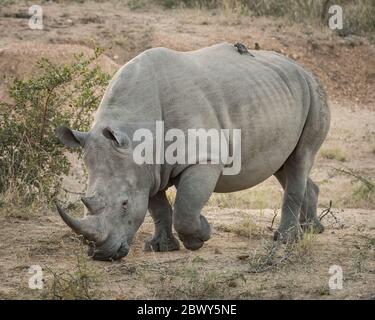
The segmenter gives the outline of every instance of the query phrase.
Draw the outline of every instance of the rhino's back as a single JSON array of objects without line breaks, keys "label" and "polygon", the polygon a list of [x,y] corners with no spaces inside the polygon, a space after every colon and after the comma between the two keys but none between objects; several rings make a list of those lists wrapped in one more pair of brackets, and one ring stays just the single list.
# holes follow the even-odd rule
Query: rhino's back
[{"label": "rhino's back", "polygon": [[256,127],[266,125],[280,113],[285,114],[293,113],[293,117],[304,121],[307,111],[301,104],[309,99],[308,88],[305,78],[308,74],[298,65],[292,61],[274,52],[262,51],[252,51],[255,57],[244,54],[239,54],[233,45],[224,43],[195,51],[187,52],[179,52],[162,48],[152,49],[148,54],[151,59],[159,88],[159,97],[163,113],[168,115],[165,121],[172,120],[174,125],[181,120],[185,124],[198,126],[214,125],[213,121],[217,118],[220,127],[231,128],[235,125],[241,127],[247,127],[251,124]]}]

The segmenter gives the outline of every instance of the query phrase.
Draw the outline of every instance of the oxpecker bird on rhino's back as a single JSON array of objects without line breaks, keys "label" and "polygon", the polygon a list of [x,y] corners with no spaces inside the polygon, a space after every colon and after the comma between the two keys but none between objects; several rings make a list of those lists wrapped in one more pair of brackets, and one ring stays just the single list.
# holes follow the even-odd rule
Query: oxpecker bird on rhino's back
[{"label": "oxpecker bird on rhino's back", "polygon": [[[315,157],[329,130],[330,116],[324,92],[316,78],[297,63],[275,52],[256,50],[250,54],[240,54],[234,44],[223,43],[191,52],[179,52],[164,48],[156,48],[145,51],[120,68],[111,81],[96,113],[90,132],[81,132],[64,127],[57,128],[56,133],[62,143],[70,147],[83,147],[83,159],[89,175],[87,194],[82,200],[88,210],[87,216],[81,219],[74,219],[59,205],[58,212],[69,227],[89,240],[89,254],[95,259],[106,260],[119,259],[127,254],[135,234],[149,211],[155,223],[155,235],[145,243],[145,250],[161,251],[178,250],[181,244],[171,231],[173,227],[183,245],[190,250],[199,249],[211,236],[211,227],[202,213],[202,209],[213,192],[233,192],[253,187],[273,175],[277,178],[284,190],[280,225],[274,235],[274,241],[297,241],[306,229],[321,233],[324,229],[317,217],[317,203],[319,188],[309,177]],[[234,174],[225,174],[225,163],[213,161],[208,152],[198,156],[206,161],[190,162],[171,162],[166,159],[167,153],[160,153],[158,148],[162,143],[165,150],[175,142],[173,138],[167,138],[167,132],[180,133],[186,153],[190,153],[187,136],[192,129],[201,129],[222,132],[226,130],[240,130],[240,170]],[[146,128],[153,142],[151,159],[164,160],[139,164],[133,155],[141,143],[137,134]],[[166,196],[166,189],[175,185],[177,192],[173,209]],[[156,123],[163,123],[163,129],[166,134],[165,141],[156,138]],[[235,147],[228,136],[223,137],[229,151]]]}]

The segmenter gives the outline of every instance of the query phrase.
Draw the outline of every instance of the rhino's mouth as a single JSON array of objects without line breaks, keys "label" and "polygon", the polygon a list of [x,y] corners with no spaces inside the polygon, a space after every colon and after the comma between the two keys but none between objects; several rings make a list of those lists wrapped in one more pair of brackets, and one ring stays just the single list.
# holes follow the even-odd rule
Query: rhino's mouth
[{"label": "rhino's mouth", "polygon": [[127,255],[129,251],[129,246],[125,240],[123,243],[112,245],[110,249],[109,250],[107,245],[96,246],[93,242],[89,244],[88,255],[94,259],[95,260],[106,261],[119,260]]}]

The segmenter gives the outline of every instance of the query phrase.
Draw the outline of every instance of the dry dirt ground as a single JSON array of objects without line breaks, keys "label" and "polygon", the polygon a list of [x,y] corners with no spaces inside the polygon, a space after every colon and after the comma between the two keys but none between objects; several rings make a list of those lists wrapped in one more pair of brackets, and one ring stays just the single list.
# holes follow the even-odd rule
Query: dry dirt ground
[{"label": "dry dirt ground", "polygon": [[[375,182],[375,48],[364,38],[352,36],[341,38],[324,28],[306,24],[294,25],[282,19],[258,18],[228,12],[187,9],[166,10],[150,5],[133,11],[123,2],[112,1],[103,3],[66,1],[43,3],[45,28],[41,31],[27,29],[27,20],[20,14],[27,11],[28,4],[22,2],[0,6],[0,75],[23,77],[36,72],[35,61],[42,56],[62,62],[70,60],[75,51],[89,53],[94,41],[107,49],[100,63],[105,70],[112,72],[135,55],[150,47],[163,46],[179,50],[192,50],[222,41],[245,43],[251,48],[257,41],[262,48],[282,52],[312,70],[322,81],[328,92],[332,113],[332,124],[329,136],[317,158],[311,177],[319,184],[321,191],[319,214],[332,202],[334,208],[321,220],[327,229],[323,235],[307,235],[300,244],[289,247],[272,247],[271,237],[280,216],[281,188],[273,177],[249,191],[213,197],[204,211],[214,228],[213,238],[195,253],[184,250],[166,253],[151,253],[142,251],[143,241],[152,235],[153,227],[149,216],[138,234],[129,256],[121,261],[110,263],[87,260],[80,242],[59,219],[54,212],[46,210],[24,214],[1,210],[0,215],[0,299],[61,298],[99,298],[122,299],[147,298],[232,298],[255,299],[271,298],[358,299],[375,298],[375,204],[374,193],[366,192],[358,179],[335,169],[343,169]],[[28,286],[30,275],[27,271],[31,265],[40,265],[43,269],[45,281],[43,290],[31,290]],[[71,176],[66,178],[65,186],[74,191],[83,191],[81,164],[75,161]],[[333,290],[329,288],[330,268],[334,265],[341,266],[343,273],[343,289]],[[1,78],[0,83],[0,99],[6,99],[6,86],[9,80]]]}]

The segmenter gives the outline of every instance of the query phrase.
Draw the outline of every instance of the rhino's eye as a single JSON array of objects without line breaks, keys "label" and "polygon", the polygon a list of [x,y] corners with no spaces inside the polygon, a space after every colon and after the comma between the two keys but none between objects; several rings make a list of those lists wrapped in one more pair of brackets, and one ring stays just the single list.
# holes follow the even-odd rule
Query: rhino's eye
[{"label": "rhino's eye", "polygon": [[118,154],[122,156],[127,156],[131,153],[130,152],[128,147],[124,147],[118,146],[115,142],[111,142],[111,144],[112,150],[113,150]]},{"label": "rhino's eye", "polygon": [[124,200],[122,203],[122,208],[125,213],[128,207],[128,200]]}]

